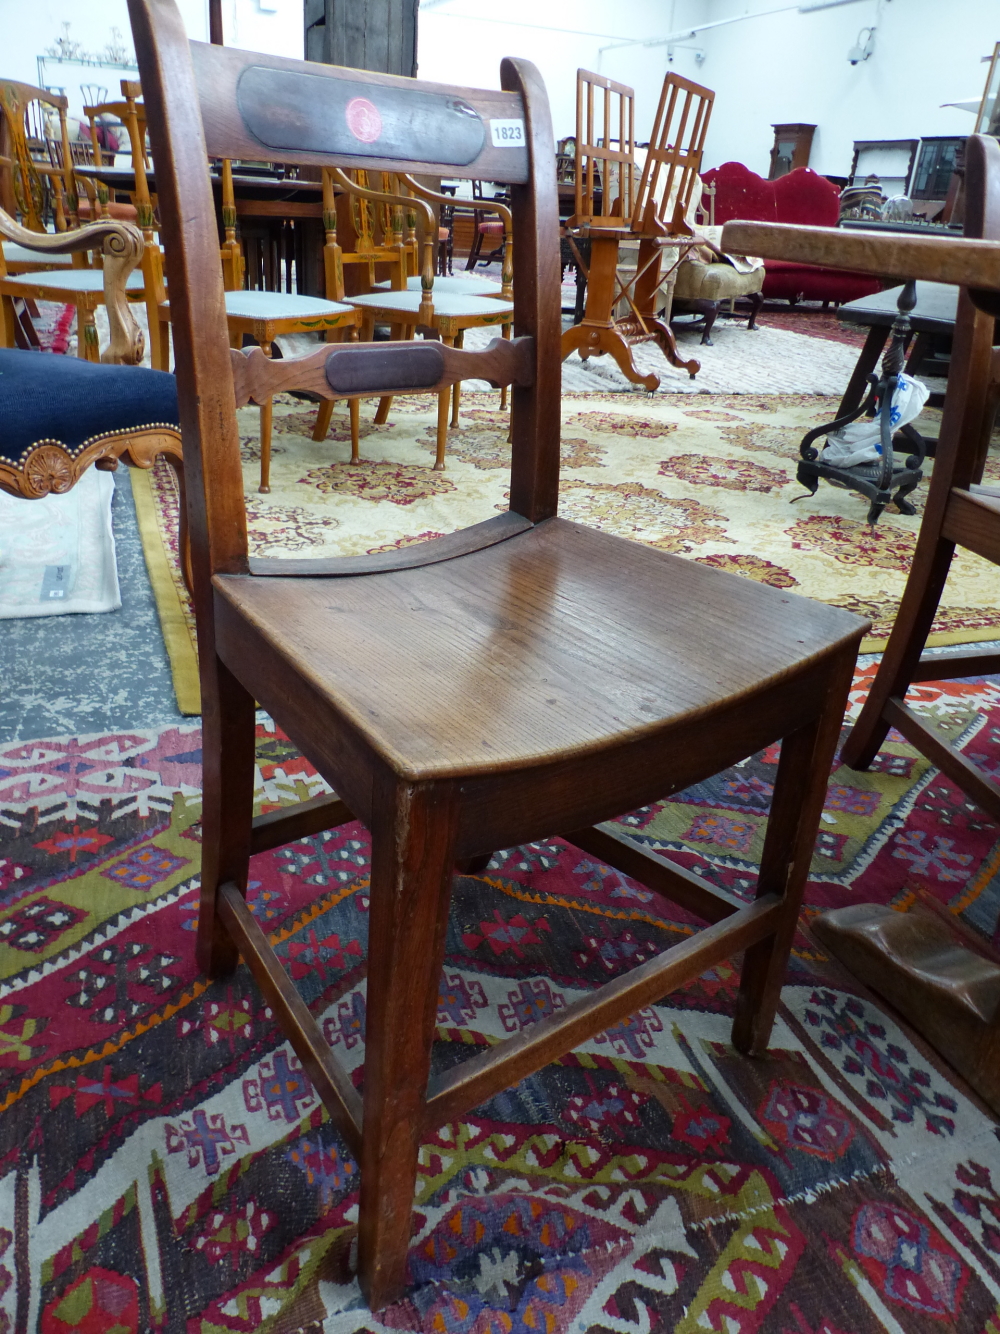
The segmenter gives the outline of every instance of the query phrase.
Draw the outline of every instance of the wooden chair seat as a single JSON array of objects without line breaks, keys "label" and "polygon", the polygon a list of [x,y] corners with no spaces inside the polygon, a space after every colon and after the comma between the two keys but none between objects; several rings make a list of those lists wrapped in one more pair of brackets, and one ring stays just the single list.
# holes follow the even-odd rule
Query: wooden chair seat
[{"label": "wooden chair seat", "polygon": [[1000,565],[1000,487],[973,483],[968,489],[954,488],[950,493],[942,527],[942,538],[955,542],[995,564]]},{"label": "wooden chair seat", "polygon": [[[433,290],[436,310],[439,294],[452,294],[469,297],[486,296],[500,298],[502,289],[500,285],[487,279],[465,278],[455,276],[435,275]],[[407,278],[405,291],[420,293],[422,289],[420,275],[414,275]],[[390,281],[374,283],[373,292],[393,291]]]},{"label": "wooden chair seat", "polygon": [[[398,771],[415,781],[534,768],[554,759],[592,762],[596,753],[642,736],[662,748],[665,734],[734,699],[742,709],[759,695],[763,737],[767,706],[795,708],[785,684],[815,656],[854,639],[858,623],[851,614],[558,518],[554,518],[473,554],[391,574],[339,579],[215,576],[221,656],[244,674],[300,680],[302,663],[310,663],[301,698],[302,720],[335,715]],[[603,806],[602,819],[621,813],[620,798],[600,767],[593,770],[591,801]],[[655,768],[633,782],[645,793],[639,804],[663,795]],[[378,672],[358,671],[362,658],[380,663]],[[722,766],[714,754],[702,778]],[[733,736],[736,749],[746,754],[744,736]]]}]

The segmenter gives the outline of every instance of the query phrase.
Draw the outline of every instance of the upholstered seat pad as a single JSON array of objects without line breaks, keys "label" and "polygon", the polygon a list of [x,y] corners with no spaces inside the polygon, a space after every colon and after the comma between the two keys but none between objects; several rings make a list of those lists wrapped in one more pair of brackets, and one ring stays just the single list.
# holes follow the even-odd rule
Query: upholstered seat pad
[{"label": "upholstered seat pad", "polygon": [[31,446],[41,441],[54,440],[74,451],[93,438],[111,432],[162,424],[179,424],[175,377],[171,374],[141,367],[105,365],[74,357],[0,348],[0,457],[17,462]]},{"label": "upholstered seat pad", "polygon": [[[436,306],[438,293],[471,297],[496,295],[498,298],[502,289],[499,284],[483,279],[471,278],[435,276],[433,290],[433,296]],[[407,279],[406,291],[421,293],[421,277],[412,276]],[[393,290],[390,282],[375,283],[375,291],[382,292]]]},{"label": "upholstered seat pad", "polygon": [[255,290],[251,291],[226,291],[225,296],[226,314],[238,318],[263,319],[307,319],[351,313],[351,306],[340,303],[296,294]]},{"label": "upholstered seat pad", "polygon": [[[435,313],[440,316],[461,317],[494,316],[500,311],[513,315],[513,304],[490,298],[460,296],[450,292],[443,292],[439,295],[435,284],[431,297]],[[386,291],[345,298],[353,306],[417,315],[422,300],[420,290],[411,292]]]},{"label": "upholstered seat pad", "polygon": [[686,261],[678,265],[674,294],[676,299],[704,299],[718,301],[759,292],[764,284],[765,272],[763,267],[746,274],[740,273],[728,263],[706,263]]},{"label": "upholstered seat pad", "polygon": [[[44,288],[63,292],[84,294],[91,293],[104,293],[104,275],[101,269],[71,269],[66,271],[48,273],[44,272],[18,275],[8,275],[3,281],[10,284],[16,283],[29,288]],[[127,280],[126,287],[129,292],[142,292],[144,281],[142,273],[137,270],[131,273]]]},{"label": "upholstered seat pad", "polygon": [[28,263],[72,267],[73,256],[69,254],[62,255],[48,254],[5,240],[2,244],[3,255],[7,264],[15,264]]}]

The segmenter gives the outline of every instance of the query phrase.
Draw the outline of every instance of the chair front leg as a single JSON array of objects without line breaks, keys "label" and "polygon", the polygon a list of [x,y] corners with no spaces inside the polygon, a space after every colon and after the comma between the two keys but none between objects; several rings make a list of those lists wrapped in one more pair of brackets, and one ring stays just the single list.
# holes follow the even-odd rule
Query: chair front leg
[{"label": "chair front leg", "polygon": [[[270,472],[273,401],[270,395],[260,406],[260,444],[261,448],[259,493],[270,494],[269,476]],[[258,340],[262,350],[267,357],[271,357],[271,343],[268,339]]]},{"label": "chair front leg", "polygon": [[453,871],[458,802],[456,790],[447,784],[409,788],[387,776],[377,778],[372,836],[371,900],[369,933],[359,1236],[359,1283],[373,1311],[397,1299],[404,1291],[419,1147],[425,1130],[425,1101],[443,965]]},{"label": "chair front leg", "polygon": [[777,894],[784,899],[785,909],[778,932],[749,948],[745,953],[732,1033],[733,1046],[745,1054],[762,1057],[767,1049],[795,932],[854,670],[855,654],[853,649],[831,662],[822,711],[813,721],[782,739],[779,765],[766,831],[756,895]]},{"label": "chair front leg", "polygon": [[99,335],[96,324],[96,301],[85,298],[77,302],[78,357],[99,363],[100,357]]},{"label": "chair front leg", "polygon": [[204,741],[201,890],[196,951],[199,968],[210,977],[217,978],[234,971],[239,959],[238,951],[217,915],[217,892],[220,885],[232,881],[245,896],[248,874],[255,774],[255,699],[213,653],[202,658],[201,681]]}]

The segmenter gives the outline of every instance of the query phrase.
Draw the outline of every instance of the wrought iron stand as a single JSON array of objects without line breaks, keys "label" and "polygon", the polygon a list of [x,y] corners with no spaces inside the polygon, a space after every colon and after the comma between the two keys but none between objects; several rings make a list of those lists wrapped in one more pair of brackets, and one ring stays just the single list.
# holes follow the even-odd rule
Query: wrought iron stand
[{"label": "wrought iron stand", "polygon": [[[874,374],[868,376],[871,390],[866,400],[855,410],[806,434],[801,443],[797,479],[811,495],[816,495],[820,478],[834,485],[859,492],[869,498],[868,522],[874,526],[886,506],[893,500],[901,514],[916,514],[916,508],[905,498],[922,479],[921,467],[927,454],[927,443],[912,424],[908,424],[894,432],[891,422],[891,406],[899,375],[903,368],[907,343],[911,332],[910,315],[916,304],[916,283],[911,280],[904,285],[897,301],[897,314],[891,329],[891,339],[883,357],[880,378]],[[884,403],[887,409],[879,415],[881,455],[878,459],[848,467],[823,462],[820,451],[813,447],[813,441],[838,430],[865,415],[873,418]],[[902,463],[897,460],[893,447],[893,435],[906,441],[912,450]]]}]

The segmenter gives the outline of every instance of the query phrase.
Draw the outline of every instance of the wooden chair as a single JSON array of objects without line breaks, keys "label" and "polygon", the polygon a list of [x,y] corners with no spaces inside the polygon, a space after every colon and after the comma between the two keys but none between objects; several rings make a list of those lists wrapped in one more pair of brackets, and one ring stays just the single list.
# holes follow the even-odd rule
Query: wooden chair
[{"label": "wooden chair", "polygon": [[47,132],[46,119],[51,110],[57,114],[65,161],[69,159],[66,97],[37,87],[0,78],[0,206],[10,215],[19,214],[25,227],[32,232],[46,232],[46,214],[50,209],[56,230],[62,231],[67,229],[66,205],[67,185],[65,171],[43,160]]},{"label": "wooden chair", "polygon": [[[425,1135],[733,954],[745,951],[733,1038],[739,1050],[763,1055],[768,1042],[859,641],[868,624],[851,614],[558,518],[560,327],[557,216],[552,133],[543,84],[530,62],[504,60],[499,91],[478,91],[186,42],[174,0],[130,0],[133,31],[147,100],[170,272],[191,523],[204,721],[203,858],[198,960],[217,979],[246,961],[360,1167],[359,1278],[368,1302],[379,1309],[403,1292],[419,1146]],[[432,342],[341,346],[278,362],[230,349],[212,202],[203,155],[249,155],[262,140],[289,162],[486,178],[510,183],[519,268],[513,339],[475,354]],[[471,375],[514,385],[510,511],[455,535],[375,556],[317,561],[248,558],[235,403],[297,385],[325,395],[426,392]],[[450,893],[456,864],[555,833],[668,894],[711,924],[641,967],[450,1071],[430,1071]],[[245,900],[250,855],[358,817],[373,836],[363,1097],[336,1061]],[[744,902],[594,824],[699,781],[782,737],[783,745],[756,898]],[[252,820],[255,700],[311,759],[338,794]],[[523,147],[493,147],[488,123],[499,120],[524,126]],[[363,98],[365,117],[343,111]]]},{"label": "wooden chair", "polygon": [[[1000,565],[1000,488],[981,482],[1000,395],[1000,348],[994,348],[994,321],[963,292],[959,297],[948,386],[934,466],[913,561],[894,625],[865,705],[844,746],[842,759],[852,767],[864,771],[872,762],[893,726],[996,819],[1000,819],[1000,785],[980,771],[904,701],[910,684],[1000,671],[1000,655],[977,653],[923,654],[956,547],[968,549]],[[1000,243],[1000,146],[993,140],[973,135],[966,144],[966,234]]]},{"label": "wooden chair", "polygon": [[[52,235],[28,231],[0,209],[0,235],[43,257],[93,249],[103,253],[102,279],[110,326],[110,342],[99,363],[0,347],[0,489],[26,500],[69,491],[90,466],[114,471],[120,458],[145,469],[152,467],[158,454],[165,454],[177,472],[183,491],[182,455],[174,377],[142,368],[143,340],[125,294],[126,280],[142,254],[142,237],[135,228],[114,220]],[[181,544],[186,553],[186,517],[182,516]]]},{"label": "wooden chair", "polygon": [[[240,347],[249,335],[269,358],[275,338],[288,333],[320,332],[328,339],[354,334],[361,320],[354,308],[341,302],[273,291],[244,290],[244,260],[236,236],[237,217],[230,159],[224,158],[221,171],[222,220],[225,235],[219,256],[225,285],[225,307],[232,346]],[[143,283],[149,323],[152,365],[165,371],[170,369],[170,342],[171,304],[165,284],[162,252],[156,239],[155,211],[148,185],[145,120],[139,121],[138,102],[142,87],[138,82],[122,80],[122,90],[126,96],[124,119],[131,143],[137,215],[144,234]],[[261,454],[259,492],[269,493],[272,422],[272,400],[270,396],[259,401]],[[356,400],[351,403],[352,454],[357,456],[359,426]]]},{"label": "wooden chair", "polygon": [[[692,246],[692,232],[684,221],[699,174],[714,92],[670,72],[665,76],[649,146],[640,173],[636,157],[633,89],[581,68],[577,75],[576,213],[564,224],[572,245],[580,238],[590,241],[590,261],[587,267],[576,250],[578,262],[588,271],[586,307],[582,321],[566,331],[562,339],[563,359],[578,349],[582,358],[610,353],[628,379],[653,393],[661,382],[655,374],[642,376],[634,364],[630,345],[640,341],[655,340],[669,363],[695,376],[701,363],[680,358],[669,323],[657,317],[656,297],[665,276],[660,267],[664,248],[669,251],[670,273]],[[623,282],[619,275],[619,245],[624,241],[639,241],[636,274]],[[629,318],[618,321],[613,312],[623,298],[628,302]]]},{"label": "wooden chair", "polygon": [[[330,168],[331,177],[346,191],[377,203],[397,203],[417,209],[424,217],[423,257],[420,276],[407,279],[406,291],[377,289],[359,296],[345,296],[345,301],[358,309],[362,316],[362,341],[372,341],[375,323],[389,325],[393,342],[410,340],[421,327],[437,336],[445,345],[461,348],[466,328],[499,326],[506,337],[512,320],[513,307],[509,300],[497,300],[492,296],[466,295],[462,279],[442,280],[448,291],[435,292],[433,254],[434,216],[423,195],[439,198],[436,193],[424,189],[408,175],[406,183],[409,195],[374,191],[360,186],[339,169]],[[453,381],[439,391],[434,470],[444,470],[450,407],[453,424],[457,424],[459,396],[458,381]],[[375,417],[376,424],[384,423],[390,410],[392,395],[383,395]]]},{"label": "wooden chair", "polygon": [[[473,243],[466,264],[466,271],[474,270],[477,263],[481,262],[487,264],[498,259],[503,260],[510,233],[510,227],[505,225],[502,216],[494,219],[480,217],[482,213],[498,212],[496,205],[499,200],[484,196],[482,181],[472,181],[473,212],[475,223],[475,231]],[[492,243],[492,248],[487,254],[484,260],[481,256],[483,243],[487,236]]]}]

